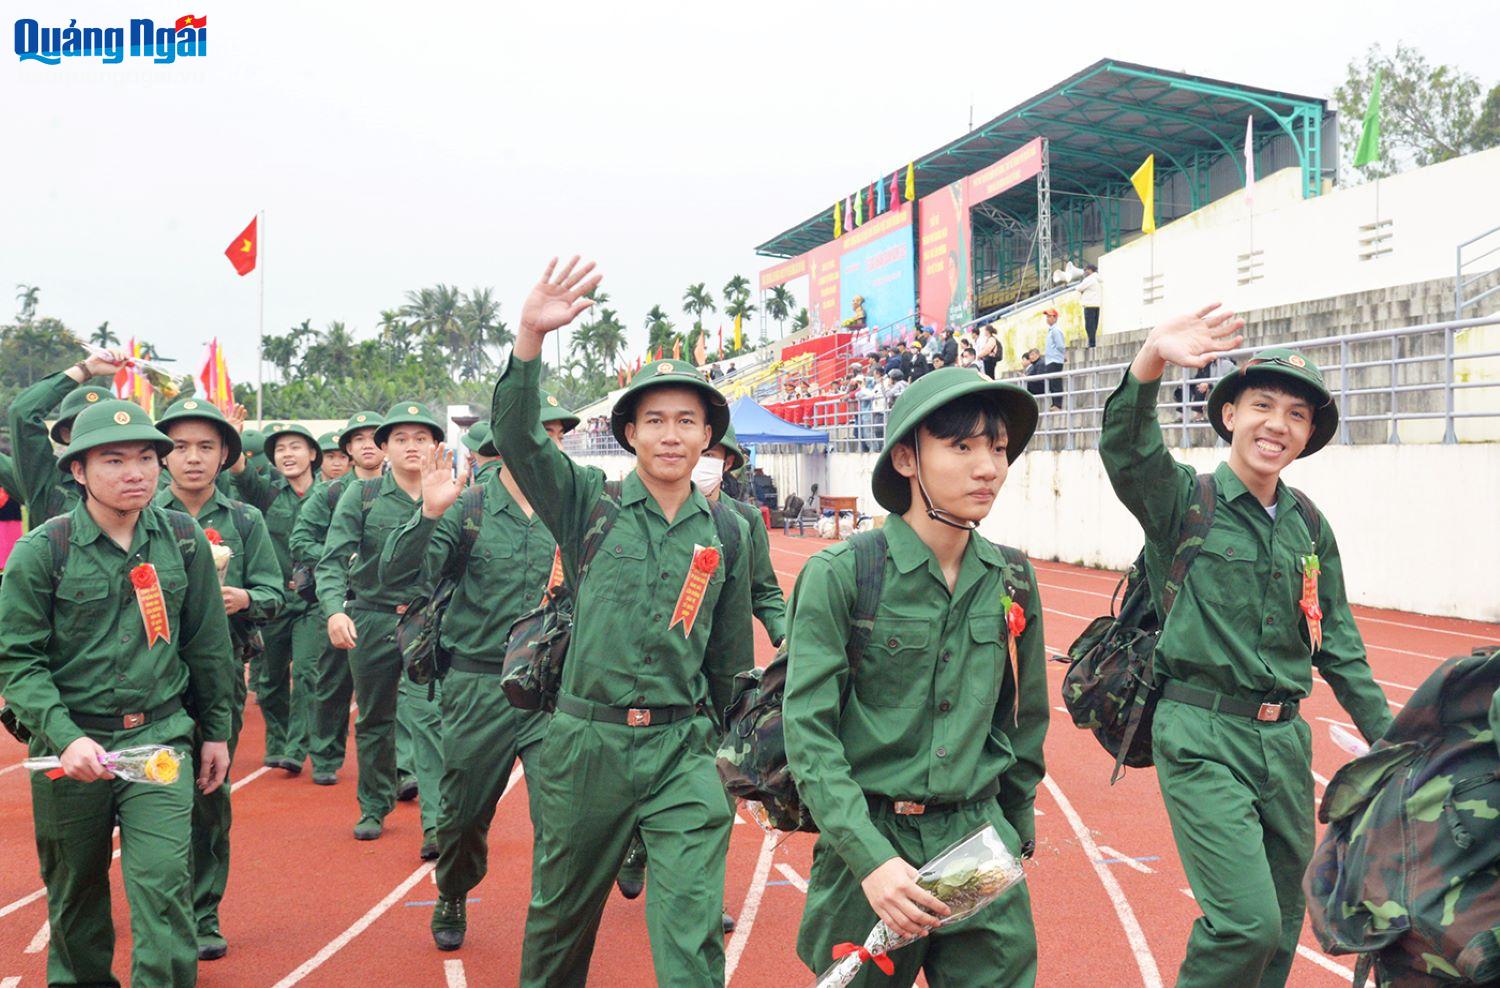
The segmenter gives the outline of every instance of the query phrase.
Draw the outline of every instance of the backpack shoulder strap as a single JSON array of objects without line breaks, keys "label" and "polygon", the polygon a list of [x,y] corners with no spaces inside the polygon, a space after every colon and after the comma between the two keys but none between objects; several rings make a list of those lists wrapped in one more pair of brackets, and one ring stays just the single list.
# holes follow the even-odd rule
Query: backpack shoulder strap
[{"label": "backpack shoulder strap", "polygon": [[485,499],[483,485],[475,485],[465,490],[460,499],[461,507],[461,532],[456,571],[461,573],[465,570],[474,547],[482,524]]},{"label": "backpack shoulder strap", "polygon": [[329,483],[325,490],[325,495],[328,509],[330,513],[336,508],[338,501],[342,494],[346,485],[344,476]]},{"label": "backpack shoulder strap", "polygon": [[242,501],[230,499],[231,514],[236,530],[240,537],[242,542],[248,542],[251,532],[255,526],[255,520],[251,512],[251,506]]},{"label": "backpack shoulder strap", "polygon": [[738,511],[721,500],[717,501],[710,500],[709,505],[718,536],[724,547],[726,572],[733,568],[740,549],[741,533],[735,519],[738,515]]},{"label": "backpack shoulder strap", "polygon": [[606,481],[588,516],[585,526],[578,566],[578,580],[581,587],[583,575],[618,515],[621,507],[622,482]]},{"label": "backpack shoulder strap", "polygon": [[1163,626],[1184,583],[1189,569],[1197,556],[1211,528],[1217,497],[1216,483],[1212,474],[1198,474],[1193,499],[1184,518],[1166,582],[1161,591],[1158,607]]},{"label": "backpack shoulder strap", "polygon": [[191,515],[171,509],[162,509],[170,525],[185,568],[190,568],[196,558],[197,540],[200,530],[198,525]]},{"label": "backpack shoulder strap", "polygon": [[851,675],[856,672],[871,637],[883,586],[885,564],[888,554],[888,544],[884,532],[878,528],[867,532],[857,533],[849,539],[855,558],[856,595],[850,621],[850,631],[846,649]]},{"label": "backpack shoulder strap", "polygon": [[1320,550],[1322,527],[1322,518],[1321,513],[1309,496],[1299,489],[1288,487],[1294,497],[1299,511],[1309,531],[1315,553]]},{"label": "backpack shoulder strap", "polygon": [[384,478],[379,477],[362,480],[361,503],[361,513],[367,515],[371,509],[379,491]]},{"label": "backpack shoulder strap", "polygon": [[1020,605],[1023,610],[1029,609],[1031,602],[1031,583],[1026,577],[1028,560],[1024,552],[1014,547],[1001,544],[998,546],[1006,565],[1006,587],[1013,601]]},{"label": "backpack shoulder strap", "polygon": [[52,567],[52,579],[54,586],[60,581],[67,562],[71,544],[71,513],[65,513],[54,516],[44,523],[42,527],[49,545]]}]

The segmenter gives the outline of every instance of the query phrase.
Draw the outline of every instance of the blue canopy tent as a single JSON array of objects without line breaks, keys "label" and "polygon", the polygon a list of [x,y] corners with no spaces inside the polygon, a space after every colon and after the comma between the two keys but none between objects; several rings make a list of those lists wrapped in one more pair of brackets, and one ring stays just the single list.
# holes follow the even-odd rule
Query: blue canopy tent
[{"label": "blue canopy tent", "polygon": [[[787,444],[808,446],[829,443],[828,432],[810,429],[787,422],[765,408],[749,397],[741,397],[730,405],[731,421],[739,444],[746,449],[753,465],[755,457],[754,447],[758,444]],[[800,460],[797,467],[796,485],[800,487]]]}]

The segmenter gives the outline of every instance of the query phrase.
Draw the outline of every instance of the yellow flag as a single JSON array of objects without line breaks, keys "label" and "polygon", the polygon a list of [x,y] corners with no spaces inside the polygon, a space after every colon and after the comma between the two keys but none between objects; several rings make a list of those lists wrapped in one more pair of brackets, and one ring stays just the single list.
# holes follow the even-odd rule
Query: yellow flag
[{"label": "yellow flag", "polygon": [[843,231],[842,212],[842,204],[837,204],[833,209],[833,236],[835,240],[842,236]]},{"label": "yellow flag", "polygon": [[1148,234],[1154,232],[1156,228],[1154,213],[1154,154],[1150,154],[1145,160],[1138,170],[1131,176],[1131,182],[1143,205],[1142,232]]},{"label": "yellow flag", "polygon": [[742,314],[735,315],[734,328],[733,344],[735,352],[741,350],[743,343],[742,326]]},{"label": "yellow flag", "polygon": [[906,201],[913,201],[916,197],[914,169],[914,163],[909,162],[905,182],[904,196]]}]

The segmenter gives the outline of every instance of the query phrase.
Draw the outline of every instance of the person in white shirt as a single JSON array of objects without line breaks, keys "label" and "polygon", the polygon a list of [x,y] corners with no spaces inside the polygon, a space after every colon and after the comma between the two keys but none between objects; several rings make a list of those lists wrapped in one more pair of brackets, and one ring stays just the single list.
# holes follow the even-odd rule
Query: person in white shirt
[{"label": "person in white shirt", "polygon": [[1085,276],[1079,283],[1078,288],[1083,309],[1088,348],[1095,348],[1096,338],[1102,299],[1102,283],[1095,263],[1085,264]]}]

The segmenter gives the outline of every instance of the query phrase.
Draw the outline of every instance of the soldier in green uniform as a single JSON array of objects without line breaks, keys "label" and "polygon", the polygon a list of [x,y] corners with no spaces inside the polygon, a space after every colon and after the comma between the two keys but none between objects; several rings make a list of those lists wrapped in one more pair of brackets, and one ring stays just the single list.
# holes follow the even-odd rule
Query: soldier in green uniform
[{"label": "soldier in green uniform", "polygon": [[[310,656],[294,653],[293,664],[303,663],[314,672],[308,719],[308,749],[312,764],[312,781],[319,785],[335,785],[345,758],[349,727],[349,709],[354,687],[346,650],[335,648],[328,639],[320,607],[310,608],[320,632],[303,642],[315,652]],[[294,566],[311,575],[323,555],[333,511],[347,484],[380,477],[385,457],[372,438],[383,416],[370,411],[356,412],[336,435],[336,446],[347,457],[352,469],[339,478],[321,481],[312,488],[299,514],[290,539]],[[415,782],[413,778],[411,788],[415,797]]]},{"label": "soldier in green uniform", "polygon": [[[476,423],[462,440],[482,461],[473,487],[460,498],[462,476],[455,477],[450,458],[433,456],[423,474],[422,508],[387,541],[380,578],[384,584],[433,586],[446,573],[457,582],[442,619],[440,644],[450,655],[450,670],[442,681],[443,769],[437,837],[436,903],[430,927],[439,950],[456,950],[465,939],[467,895],[487,874],[487,832],[518,755],[531,778],[536,778],[535,748],[545,734],[547,715],[513,707],[498,686],[508,635],[516,619],[539,603],[546,588],[561,577],[556,542],[507,471],[500,469],[487,423]],[[578,417],[549,397],[543,401],[540,420],[554,444],[579,423]],[[534,835],[540,831],[534,787],[527,787]]]},{"label": "soldier in green uniform", "polygon": [[[1216,503],[1209,531],[1179,593],[1155,651],[1155,671],[1163,691],[1155,713],[1152,741],[1157,776],[1187,878],[1203,915],[1195,922],[1177,982],[1181,988],[1285,985],[1304,921],[1302,877],[1314,847],[1311,729],[1297,714],[1298,702],[1310,693],[1314,666],[1368,740],[1382,736],[1392,719],[1385,697],[1374,681],[1347,601],[1338,547],[1325,519],[1315,543],[1299,497],[1279,479],[1285,466],[1320,449],[1336,432],[1339,411],[1316,366],[1292,349],[1265,350],[1215,385],[1206,408],[1213,428],[1231,445],[1228,460],[1215,470]],[[1195,471],[1168,454],[1157,417],[1157,398],[1165,365],[1200,368],[1239,344],[1242,321],[1214,305],[1155,327],[1105,407],[1100,453],[1116,493],[1145,530],[1147,572],[1153,589],[1164,585],[1186,513],[1195,500]],[[1299,605],[1309,567],[1314,600],[1322,616],[1312,621]]]},{"label": "soldier in green uniform", "polygon": [[[261,647],[260,626],[277,616],[285,602],[281,570],[264,518],[255,507],[222,495],[215,482],[224,465],[240,458],[240,435],[218,409],[202,399],[189,398],[176,401],[157,419],[157,428],[173,440],[174,448],[164,460],[172,482],[153,499],[156,506],[192,515],[213,543],[231,552],[220,579],[220,591],[236,658],[241,662],[232,679],[231,727],[228,742],[231,761],[236,750],[246,697],[245,661]],[[221,934],[218,911],[228,880],[231,818],[230,781],[211,794],[194,793],[192,820],[194,910],[200,960],[215,960],[227,953],[227,942]]]},{"label": "soldier in green uniform", "polygon": [[320,472],[320,481],[331,482],[347,474],[352,467],[352,459],[340,448],[338,431],[329,431],[318,437],[318,444],[322,454],[322,462]]},{"label": "soldier in green uniform", "polygon": [[[53,450],[54,441],[61,448],[68,444],[74,419],[85,408],[113,398],[109,388],[88,383],[95,377],[114,375],[124,357],[116,351],[111,351],[114,359],[92,356],[63,371],[44,378],[22,391],[11,404],[8,415],[16,482],[27,510],[29,526],[36,527],[47,519],[71,510],[81,495],[72,477],[57,470],[58,455]],[[56,417],[50,433],[45,420],[55,412]]]},{"label": "soldier in green uniform", "polygon": [[[476,483],[482,482],[487,474],[499,469],[500,458],[494,446],[490,426],[485,422],[476,422],[465,433],[461,441],[471,454],[471,479]],[[571,430],[572,426],[568,426],[567,431]],[[559,423],[558,428],[563,428]]]},{"label": "soldier in green uniform", "polygon": [[384,449],[391,469],[384,477],[347,485],[335,509],[322,558],[316,569],[317,594],[326,622],[328,640],[337,648],[348,649],[358,707],[356,731],[360,817],[353,831],[357,840],[377,840],[396,800],[397,764],[394,733],[397,720],[404,720],[412,739],[412,767],[421,793],[422,857],[430,861],[437,856],[436,832],[442,764],[440,707],[425,686],[416,686],[403,673],[401,653],[393,637],[398,619],[414,596],[414,588],[380,581],[380,556],[390,535],[408,521],[421,504],[423,464],[444,437],[444,429],[423,404],[410,400],[393,406],[375,432],[375,442]]},{"label": "soldier in green uniform", "polygon": [[208,541],[190,517],[153,506],[160,457],[174,447],[139,406],[106,399],[79,413],[60,465],[85,495],[71,510],[22,537],[10,559],[0,598],[0,690],[31,735],[31,755],[61,755],[64,779],[34,773],[31,782],[35,838],[47,895],[50,930],[48,982],[55,985],[112,985],[113,928],[109,876],[113,827],[120,828],[121,862],[133,936],[132,984],[188,987],[196,983],[191,830],[194,776],[186,767],[169,785],[118,780],[100,761],[106,752],[144,744],[168,745],[187,757],[197,730],[200,791],[212,795],[228,774],[234,665],[227,621]]},{"label": "soldier in green uniform", "polygon": [[[1034,985],[1037,947],[1028,894],[1019,884],[981,912],[949,928],[935,929],[948,907],[914,883],[918,867],[976,829],[990,823],[1017,858],[1029,855],[1034,842],[1033,795],[1044,774],[1043,745],[1049,714],[1041,604],[1032,567],[1017,550],[1003,550],[974,531],[989,512],[1013,462],[1032,436],[1038,412],[1030,393],[961,368],[934,370],[905,391],[894,405],[872,481],[875,500],[890,512],[882,530],[887,548],[874,623],[857,669],[851,671],[848,653],[856,595],[856,551],[846,542],[809,558],[791,595],[784,723],[788,765],[819,828],[797,953],[814,972],[831,964],[836,944],[862,941],[878,918],[900,933],[926,936],[889,956],[897,970],[891,983],[910,984],[921,970],[930,984]],[[1024,592],[1024,629],[1006,621],[1010,605]],[[855,983],[882,984],[887,979],[866,965]]]},{"label": "soldier in green uniform", "polygon": [[[577,591],[573,632],[557,703],[528,785],[534,786],[541,825],[534,856],[533,892],[523,945],[521,983],[530,986],[584,985],[604,903],[631,836],[638,829],[656,866],[646,906],[656,978],[661,985],[723,985],[724,953],[719,917],[723,901],[725,859],[732,817],[709,750],[736,674],[753,666],[747,553],[726,561],[721,525],[743,546],[750,540],[738,515],[717,515],[691,483],[691,470],[704,449],[720,440],[728,423],[727,403],[688,363],[661,360],[643,367],[612,411],[615,438],[637,455],[636,467],[616,490],[598,469],[578,466],[550,441],[539,423],[540,350],[545,334],[567,324],[592,303],[583,296],[599,284],[590,264],[575,273],[576,259],[554,278],[555,260],[525,302],[515,348],[494,392],[492,428],[505,467],[558,542],[565,571]],[[592,563],[580,574],[580,557],[586,540],[599,547]],[[598,518],[601,500],[617,513],[612,523]]]},{"label": "soldier in green uniform", "polygon": [[230,468],[242,498],[263,512],[282,571],[282,586],[287,589],[285,605],[280,615],[265,625],[258,698],[266,730],[264,764],[298,776],[307,754],[309,709],[312,705],[314,670],[309,662],[306,668],[294,664],[295,655],[316,655],[323,624],[294,591],[291,535],[302,508],[308,503],[322,455],[311,432],[297,423],[270,423],[265,434],[265,457],[271,472],[262,475],[242,460]]}]

